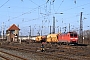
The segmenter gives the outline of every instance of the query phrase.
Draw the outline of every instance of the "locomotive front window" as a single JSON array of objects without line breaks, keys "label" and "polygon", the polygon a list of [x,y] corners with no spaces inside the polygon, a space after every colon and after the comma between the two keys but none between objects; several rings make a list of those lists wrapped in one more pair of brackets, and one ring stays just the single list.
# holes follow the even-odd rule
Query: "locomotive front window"
[{"label": "locomotive front window", "polygon": [[74,34],[74,37],[77,37],[77,34]]},{"label": "locomotive front window", "polygon": [[70,34],[70,37],[73,37],[73,34]]},{"label": "locomotive front window", "polygon": [[70,34],[71,37],[77,37],[77,34]]}]

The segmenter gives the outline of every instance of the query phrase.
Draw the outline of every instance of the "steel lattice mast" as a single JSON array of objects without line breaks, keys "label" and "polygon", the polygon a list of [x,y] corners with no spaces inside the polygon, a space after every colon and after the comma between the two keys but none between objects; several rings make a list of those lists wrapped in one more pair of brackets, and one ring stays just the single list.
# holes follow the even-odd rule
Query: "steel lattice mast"
[{"label": "steel lattice mast", "polygon": [[80,17],[80,38],[82,44],[83,42],[83,25],[82,14],[84,12],[81,12]]}]

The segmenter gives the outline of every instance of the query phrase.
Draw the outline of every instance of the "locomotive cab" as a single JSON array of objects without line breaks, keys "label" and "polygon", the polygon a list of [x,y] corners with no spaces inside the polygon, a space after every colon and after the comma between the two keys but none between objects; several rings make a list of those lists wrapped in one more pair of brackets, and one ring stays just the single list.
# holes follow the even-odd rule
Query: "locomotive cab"
[{"label": "locomotive cab", "polygon": [[70,33],[70,43],[77,43],[78,37],[77,33]]},{"label": "locomotive cab", "polygon": [[78,38],[78,37],[77,33],[73,32],[69,32],[65,33],[62,33],[58,35],[58,36],[59,43],[63,44],[61,43],[68,44],[77,44]]}]

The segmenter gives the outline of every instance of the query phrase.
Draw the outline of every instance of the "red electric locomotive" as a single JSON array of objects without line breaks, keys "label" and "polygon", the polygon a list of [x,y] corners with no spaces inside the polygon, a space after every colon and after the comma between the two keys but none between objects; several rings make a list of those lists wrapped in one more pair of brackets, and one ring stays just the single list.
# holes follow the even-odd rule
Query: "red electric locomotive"
[{"label": "red electric locomotive", "polygon": [[78,38],[78,34],[75,32],[67,32],[69,33],[64,33],[58,34],[58,42],[62,44],[62,43],[67,44],[77,44]]}]

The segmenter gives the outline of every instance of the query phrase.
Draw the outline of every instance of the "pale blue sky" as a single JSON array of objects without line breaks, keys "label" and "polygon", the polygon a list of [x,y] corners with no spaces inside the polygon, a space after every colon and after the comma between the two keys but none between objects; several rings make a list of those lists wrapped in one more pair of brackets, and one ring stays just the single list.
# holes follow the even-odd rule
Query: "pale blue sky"
[{"label": "pale blue sky", "polygon": [[[56,27],[57,27],[58,26],[62,28],[63,28],[63,27],[67,26],[67,32],[68,30],[68,26],[70,22],[71,25],[71,30],[73,30],[72,28],[74,28],[74,30],[78,30],[79,30],[80,16],[80,12],[83,12],[83,18],[84,20],[83,19],[83,24],[84,30],[89,29],[90,29],[90,27],[86,27],[89,26],[90,26],[90,20],[89,22],[90,18],[89,19],[90,15],[90,10],[89,12],[90,6],[90,0],[0,0],[0,28],[1,26],[2,28],[2,24],[4,21],[5,29],[5,30],[13,24],[19,25],[20,28],[23,35],[28,35],[29,33],[28,34],[29,30],[29,27],[31,24],[32,28],[32,35],[37,35],[37,32],[41,30],[42,29],[38,27],[40,26],[41,28],[42,24],[44,26],[43,31],[43,35],[46,34],[50,33],[49,32],[49,27],[47,27],[51,25],[52,27],[53,16],[55,16],[56,22]],[[58,29],[56,28],[56,32],[57,34]],[[64,14],[59,14],[59,13],[63,13]],[[62,29],[62,33],[64,30]],[[88,18],[86,19],[84,19],[84,18]],[[43,20],[43,24],[42,22]],[[56,13],[58,14],[55,14]],[[1,28],[0,29],[1,31]],[[77,28],[79,29],[76,29]]]}]

